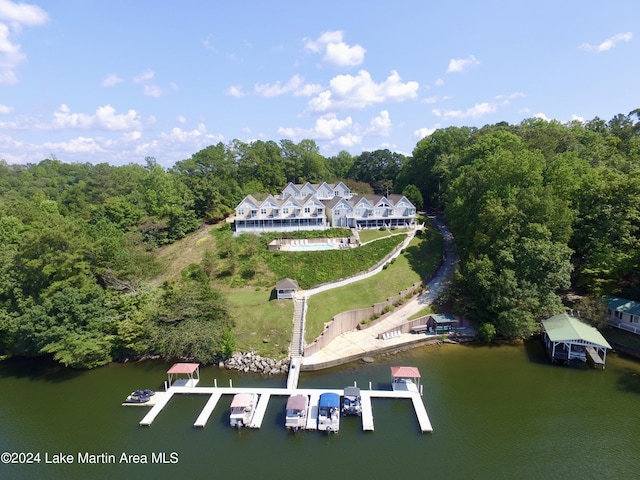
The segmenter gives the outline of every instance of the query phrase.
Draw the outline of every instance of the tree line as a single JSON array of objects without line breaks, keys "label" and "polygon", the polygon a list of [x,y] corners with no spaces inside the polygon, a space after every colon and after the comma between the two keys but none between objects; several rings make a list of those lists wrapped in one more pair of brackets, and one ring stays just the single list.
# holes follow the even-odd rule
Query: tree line
[{"label": "tree line", "polygon": [[36,164],[10,165],[0,160],[0,355],[47,356],[71,367],[95,367],[116,359],[149,354],[197,359],[207,363],[234,350],[233,323],[226,300],[210,279],[206,265],[192,264],[177,279],[154,285],[160,267],[155,254],[158,247],[175,242],[204,224],[223,220],[247,193],[278,192],[288,183],[343,181],[358,194],[403,193],[418,206],[442,211],[454,233],[462,259],[454,293],[454,309],[478,322],[484,335],[525,336],[536,330],[538,320],[562,310],[561,294],[572,288],[596,298],[612,291],[638,299],[640,200],[640,118],[638,110],[610,119],[566,123],[529,119],[517,125],[501,123],[480,128],[452,127],[439,130],[418,142],[410,157],[386,150],[323,157],[313,139],[295,143],[289,140],[219,143],[208,147],[166,169],[149,157],[142,165],[68,164],[52,157]]}]

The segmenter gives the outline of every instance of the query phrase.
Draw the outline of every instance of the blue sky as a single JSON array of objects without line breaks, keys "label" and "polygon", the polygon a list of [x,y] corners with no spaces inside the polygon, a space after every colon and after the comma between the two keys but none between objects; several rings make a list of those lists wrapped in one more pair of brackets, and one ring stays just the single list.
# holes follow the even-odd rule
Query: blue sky
[{"label": "blue sky", "polygon": [[516,123],[534,116],[565,122],[599,117],[606,120],[639,107],[640,4],[637,0],[598,2],[589,0],[487,1],[412,1],[387,2],[350,0],[314,2],[270,1],[59,0],[31,1],[0,0],[0,158],[10,163],[35,163],[54,155],[62,161],[120,164],[141,163],[150,155],[166,168],[213,143],[233,141],[314,139],[325,157],[345,150],[353,154],[387,148],[409,156],[419,139],[442,127],[467,125],[477,127],[502,121]]}]

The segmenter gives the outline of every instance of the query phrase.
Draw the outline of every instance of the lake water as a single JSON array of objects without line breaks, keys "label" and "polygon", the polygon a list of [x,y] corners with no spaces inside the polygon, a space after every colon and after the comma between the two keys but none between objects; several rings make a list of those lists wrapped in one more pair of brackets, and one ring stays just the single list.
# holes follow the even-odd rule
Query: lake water
[{"label": "lake water", "polygon": [[[257,479],[325,479],[329,478],[400,479],[414,477],[436,479],[636,479],[640,471],[640,363],[609,354],[605,371],[552,366],[545,359],[540,342],[533,341],[520,345],[498,346],[449,345],[426,347],[393,356],[377,357],[374,364],[356,363],[334,369],[301,375],[300,387],[341,388],[356,381],[360,387],[388,388],[391,365],[415,365],[421,370],[425,404],[434,428],[433,434],[420,434],[410,400],[373,400],[375,432],[362,433],[358,417],[343,418],[339,434],[330,436],[313,431],[288,434],[284,428],[285,397],[272,397],[261,430],[233,431],[228,425],[229,396],[223,397],[203,430],[192,427],[208,396],[175,396],[150,428],[137,425],[148,408],[120,406],[126,395],[136,388],[161,388],[168,365],[159,363],[117,364],[87,372],[72,372],[44,366],[38,362],[28,361],[0,363],[0,452],[40,453],[40,464],[0,464],[0,478],[52,478]],[[201,370],[201,385],[212,385],[215,377],[222,386],[231,378],[235,386],[284,386],[285,378],[252,376],[207,367]],[[78,455],[113,455],[117,462],[97,465],[78,464]],[[164,459],[165,463],[121,463],[123,453],[150,461]],[[75,463],[61,465],[44,462],[64,458],[69,454]]]}]

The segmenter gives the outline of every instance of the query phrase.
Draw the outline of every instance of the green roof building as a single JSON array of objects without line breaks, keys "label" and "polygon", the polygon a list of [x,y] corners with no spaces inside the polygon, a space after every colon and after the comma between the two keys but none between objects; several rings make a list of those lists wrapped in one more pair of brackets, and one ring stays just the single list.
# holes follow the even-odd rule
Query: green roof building
[{"label": "green roof building", "polygon": [[554,316],[542,321],[544,343],[548,354],[553,362],[567,363],[573,360],[590,361],[596,366],[604,367],[606,359],[606,351],[612,347],[597,329],[565,313]]}]

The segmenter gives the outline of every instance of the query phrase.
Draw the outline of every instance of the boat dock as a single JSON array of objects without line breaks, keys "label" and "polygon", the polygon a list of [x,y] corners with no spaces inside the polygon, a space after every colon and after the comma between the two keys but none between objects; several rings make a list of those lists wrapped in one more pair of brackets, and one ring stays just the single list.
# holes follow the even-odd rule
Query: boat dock
[{"label": "boat dock", "polygon": [[[261,427],[271,396],[288,396],[298,394],[309,396],[310,400],[306,429],[311,430],[316,430],[319,397],[323,393],[334,393],[342,396],[344,389],[305,389],[263,388],[221,387],[210,387],[200,386],[194,387],[172,386],[159,399],[147,414],[140,422],[140,426],[150,426],[175,394],[189,394],[210,395],[208,400],[194,423],[194,427],[204,427],[213,411],[223,395],[234,395],[240,393],[257,393],[260,397],[249,427],[257,429]],[[411,399],[413,404],[421,432],[432,432],[433,430],[425,407],[422,398],[418,392],[407,391],[377,390],[361,390],[362,400],[362,425],[363,431],[374,431],[373,411],[371,398],[388,398]]]},{"label": "boat dock", "polygon": [[[253,415],[247,426],[251,428],[259,429],[266,413],[271,396],[281,396],[304,395],[309,398],[306,426],[306,430],[317,430],[318,407],[321,394],[332,393],[342,397],[345,389],[309,389],[297,388],[300,362],[292,363],[292,369],[296,371],[287,378],[287,388],[234,388],[230,379],[228,387],[218,387],[216,379],[213,386],[199,386],[199,364],[176,363],[168,372],[168,380],[165,384],[165,392],[157,392],[148,403],[142,403],[137,405],[152,407],[140,422],[140,426],[150,426],[175,394],[196,394],[209,396],[201,412],[194,423],[194,427],[204,427],[223,395],[250,394],[258,394],[259,398],[253,411]],[[394,378],[392,390],[373,390],[370,383],[368,390],[360,390],[362,408],[361,417],[363,431],[374,431],[372,398],[388,398],[411,399],[421,432],[433,432],[432,426],[422,399],[421,390],[412,380],[419,380],[420,373],[413,367],[392,367],[392,374]],[[401,383],[396,382],[400,379]]]}]

